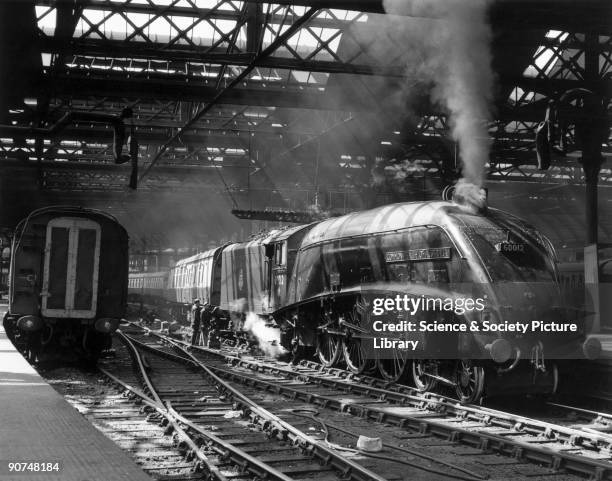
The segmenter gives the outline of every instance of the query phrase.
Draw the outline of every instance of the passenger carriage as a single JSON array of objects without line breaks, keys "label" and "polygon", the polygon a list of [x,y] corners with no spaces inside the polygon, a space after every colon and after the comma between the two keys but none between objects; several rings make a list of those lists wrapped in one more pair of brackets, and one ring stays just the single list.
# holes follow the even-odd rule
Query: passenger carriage
[{"label": "passenger carriage", "polygon": [[9,308],[4,320],[5,328],[16,344],[34,360],[43,354],[74,352],[95,360],[110,341],[110,336],[116,329],[121,318],[125,315],[128,275],[128,237],[126,231],[112,216],[97,210],[72,207],[55,206],[36,210],[18,224],[13,240],[10,273]]}]

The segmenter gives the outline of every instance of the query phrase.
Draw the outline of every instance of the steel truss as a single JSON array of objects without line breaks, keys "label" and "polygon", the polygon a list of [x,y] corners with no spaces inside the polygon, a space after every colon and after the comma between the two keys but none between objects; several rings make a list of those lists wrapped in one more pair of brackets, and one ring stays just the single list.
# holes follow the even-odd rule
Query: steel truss
[{"label": "steel truss", "polygon": [[[42,65],[39,89],[33,92],[36,101],[9,112],[10,125],[0,126],[0,158],[42,162],[43,188],[51,190],[94,189],[117,191],[123,189],[128,173],[87,169],[112,163],[112,129],[97,124],[74,124],[54,138],[28,132],[27,128],[51,126],[64,112],[75,110],[116,114],[128,105],[135,113],[132,121],[140,144],[140,157],[146,169],[162,147],[168,143],[143,188],[189,188],[194,173],[182,169],[201,166],[202,177],[219,188],[219,173],[228,178],[228,190],[274,187],[290,181],[284,177],[275,179],[276,172],[294,166],[303,188],[314,181],[308,161],[328,170],[330,184],[343,184],[347,190],[360,188],[377,160],[418,162],[421,176],[435,179],[451,177],[457,166],[446,117],[436,106],[427,106],[419,121],[407,126],[386,127],[366,142],[346,142],[341,152],[334,144],[335,134],[374,110],[378,97],[344,97],[333,89],[344,79],[369,88],[371,78],[379,78],[389,89],[405,81],[400,46],[383,58],[358,35],[380,12],[380,1],[280,2],[267,7],[261,2],[170,0],[163,5],[153,1],[76,0],[74,9],[59,0],[40,0],[35,3]],[[552,169],[544,173],[535,170],[534,133],[549,100],[559,97],[566,89],[581,85],[610,95],[612,64],[612,36],[601,31],[597,20],[579,17],[573,22],[568,12],[550,14],[550,9],[522,5],[537,14],[519,25],[513,16],[496,9],[491,16],[499,28],[542,29],[537,42],[526,46],[532,50],[530,61],[512,74],[499,79],[505,97],[498,101],[496,121],[489,127],[493,145],[489,176],[493,179],[578,183],[583,181],[575,156],[556,160]],[[587,72],[585,57],[597,56],[598,72]],[[595,17],[600,8],[596,2],[578,15]],[[610,183],[610,171],[602,170],[601,183]],[[319,8],[309,19],[304,18],[308,6]],[[283,38],[283,32],[297,23],[296,32]],[[612,156],[611,142],[604,146],[604,156]],[[258,55],[272,44],[276,47],[265,56]],[[248,184],[263,174],[260,186]]]}]

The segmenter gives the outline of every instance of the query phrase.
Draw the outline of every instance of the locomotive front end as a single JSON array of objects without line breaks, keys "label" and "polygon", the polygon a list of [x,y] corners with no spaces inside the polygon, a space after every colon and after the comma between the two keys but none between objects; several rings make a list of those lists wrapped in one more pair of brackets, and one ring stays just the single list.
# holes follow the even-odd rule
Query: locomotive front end
[{"label": "locomotive front end", "polygon": [[558,280],[555,252],[550,242],[536,230],[516,217],[490,208],[485,216],[462,212],[454,215],[460,235],[465,239],[471,272],[480,273],[478,281],[472,288],[488,299],[486,308],[475,316],[473,329],[477,352],[476,357],[493,361],[493,370],[504,378],[499,387],[506,392],[515,389],[524,392],[526,380],[530,379],[529,391],[538,392],[551,392],[557,388],[557,364],[565,360],[591,358],[598,355],[598,343],[586,339],[583,317],[577,310],[565,305]]}]

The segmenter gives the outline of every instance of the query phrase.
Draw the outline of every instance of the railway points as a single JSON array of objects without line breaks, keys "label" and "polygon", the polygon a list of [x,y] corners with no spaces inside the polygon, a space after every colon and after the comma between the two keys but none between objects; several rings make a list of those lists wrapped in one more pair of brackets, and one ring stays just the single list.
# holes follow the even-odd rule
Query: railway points
[{"label": "railway points", "polygon": [[195,359],[219,376],[231,382],[243,392],[244,387],[256,397],[278,396],[278,401],[268,401],[278,404],[281,399],[310,404],[312,409],[321,409],[351,414],[360,419],[366,419],[389,426],[399,427],[402,431],[428,437],[447,439],[476,448],[483,455],[494,453],[515,457],[520,453],[519,459],[549,467],[551,476],[555,471],[580,475],[596,474],[605,479],[609,476],[609,444],[612,440],[606,433],[575,425],[569,426],[544,422],[487,408],[459,405],[452,399],[420,393],[413,388],[398,386],[383,388],[375,387],[377,380],[365,376],[361,379],[315,365],[293,366],[259,358],[251,358],[228,351],[222,352],[199,348],[189,353],[172,347],[177,341],[152,333],[144,336],[136,330],[129,335],[138,346],[151,352],[158,350]]}]

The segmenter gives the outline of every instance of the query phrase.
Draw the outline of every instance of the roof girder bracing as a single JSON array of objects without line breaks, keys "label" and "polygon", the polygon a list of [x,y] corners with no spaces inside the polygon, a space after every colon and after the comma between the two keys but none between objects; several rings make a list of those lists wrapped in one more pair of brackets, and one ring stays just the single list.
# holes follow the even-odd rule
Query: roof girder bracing
[{"label": "roof girder bracing", "polygon": [[[445,119],[437,107],[427,104],[420,113],[421,120],[394,137],[391,124],[366,142],[349,132],[344,144],[332,141],[333,128],[351,118],[367,116],[385,102],[380,92],[390,92],[406,79],[396,51],[381,59],[355,40],[356,31],[368,25],[366,16],[344,16],[339,12],[322,11],[309,20],[300,33],[313,39],[310,46],[284,42],[280,50],[265,58],[256,58],[261,35],[268,35],[265,45],[273,41],[282,22],[291,23],[303,13],[295,5],[316,6],[322,8],[357,8],[364,13],[380,12],[381,1],[291,1],[291,8],[276,7],[267,15],[262,2],[249,2],[242,8],[220,1],[218,8],[194,9],[184,2],[161,6],[156,4],[97,0],[66,2],[43,0],[30,4],[60,6],[56,31],[43,34],[35,44],[44,53],[57,52],[54,62],[25,86],[23,96],[48,97],[48,109],[23,107],[23,112],[9,113],[9,122],[16,122],[14,129],[0,128],[0,138],[11,137],[9,142],[1,141],[0,156],[48,160],[56,156],[68,166],[61,172],[80,171],[82,166],[111,162],[112,131],[85,122],[65,130],[59,138],[50,138],[34,128],[46,128],[68,109],[86,110],[117,114],[127,104],[136,110],[135,124],[143,159],[153,156],[159,147],[252,63],[254,70],[196,123],[163,155],[159,167],[205,165],[218,178],[217,172],[240,172],[231,188],[240,188],[248,183],[246,172],[264,169],[271,186],[283,184],[267,161],[280,158],[275,169],[287,172],[287,164],[304,173],[304,185],[312,180],[308,159],[321,158],[329,181],[339,183],[346,172],[366,171],[377,156],[422,155],[420,147],[410,150],[406,146],[432,146],[453,149]],[[611,49],[607,16],[611,7],[608,1],[586,1],[577,9],[562,0],[551,9],[548,2],[500,0],[491,11],[499,71],[499,96],[495,123],[489,132],[495,140],[490,178],[539,180],[531,166],[535,161],[533,143],[535,124],[542,119],[548,99],[577,86],[609,92]],[[148,22],[163,21],[170,31],[165,37],[153,33],[134,17],[127,37],[109,33],[105,12],[124,19],[133,14],[146,14]],[[585,32],[608,33],[588,48],[600,58],[601,76],[593,78],[582,76]],[[568,157],[545,176],[550,180],[580,182],[580,175],[566,173],[577,157]],[[215,38],[200,46],[190,34],[195,28],[190,19],[197,25],[216,25]],[[537,63],[548,49],[557,52],[552,66]],[[344,88],[347,83],[367,86],[357,95]],[[547,35],[553,28],[570,30],[567,37]],[[119,188],[119,173],[109,181],[109,189]],[[435,176],[437,166],[428,163],[427,173]],[[374,82],[381,85],[371,96],[368,92]],[[227,28],[219,27],[219,21],[235,22]],[[87,176],[80,174],[82,187],[87,185]],[[44,165],[45,171],[54,171],[54,165]],[[602,173],[602,182],[609,182],[608,174]],[[242,32],[234,27],[243,19]],[[338,47],[331,46],[341,33]],[[39,149],[30,146],[34,137]],[[521,51],[510,59],[507,54]]]}]

